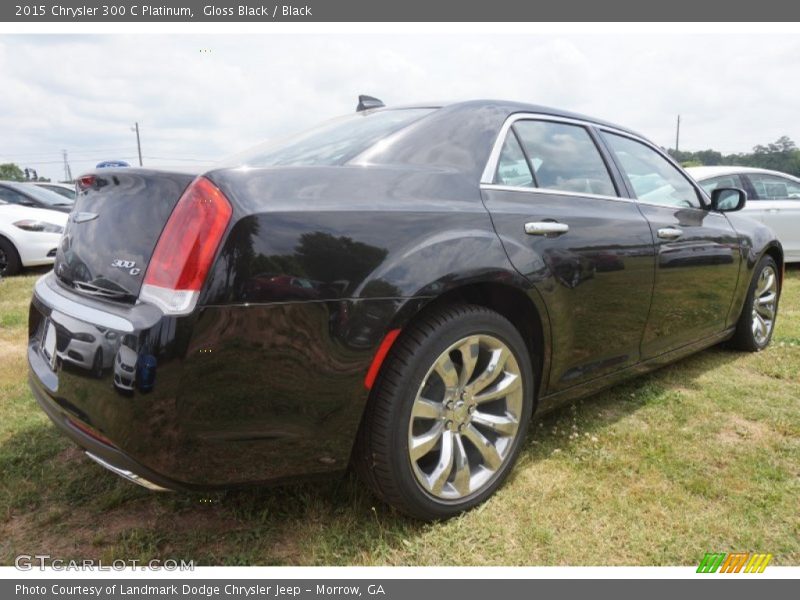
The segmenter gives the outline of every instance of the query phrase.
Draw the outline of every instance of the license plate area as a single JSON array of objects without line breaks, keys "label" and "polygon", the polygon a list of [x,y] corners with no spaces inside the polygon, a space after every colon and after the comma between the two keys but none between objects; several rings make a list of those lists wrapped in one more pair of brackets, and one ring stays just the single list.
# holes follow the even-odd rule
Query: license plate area
[{"label": "license plate area", "polygon": [[42,344],[42,353],[52,370],[55,370],[56,364],[56,350],[57,334],[55,325],[50,319],[46,319],[44,326],[44,330]]}]

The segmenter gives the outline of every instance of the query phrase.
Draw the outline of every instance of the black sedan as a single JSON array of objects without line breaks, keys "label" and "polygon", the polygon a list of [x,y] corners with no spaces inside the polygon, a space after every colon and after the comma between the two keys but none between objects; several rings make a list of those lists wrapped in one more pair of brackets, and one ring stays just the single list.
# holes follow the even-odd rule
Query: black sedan
[{"label": "black sedan", "polygon": [[54,271],[37,282],[31,308],[28,355],[31,387],[44,412],[100,465],[152,489],[197,490],[342,472],[352,463],[370,487],[387,502],[420,519],[446,518],[481,503],[499,487],[515,462],[532,416],[723,341],[745,351],[759,351],[771,343],[783,274],[783,250],[769,229],[736,213],[746,201],[743,190],[716,188],[710,197],[655,145],[626,128],[558,110],[498,100],[391,108],[363,97],[357,112],[280,143],[260,147],[200,175],[142,169],[104,169],[81,177],[77,201],[57,254]]}]

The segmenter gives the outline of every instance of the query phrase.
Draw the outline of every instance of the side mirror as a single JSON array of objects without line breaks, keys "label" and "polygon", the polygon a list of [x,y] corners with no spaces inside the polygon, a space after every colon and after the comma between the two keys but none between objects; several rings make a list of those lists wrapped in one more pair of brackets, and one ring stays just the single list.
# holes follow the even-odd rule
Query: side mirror
[{"label": "side mirror", "polygon": [[717,188],[712,191],[711,196],[711,208],[716,211],[723,212],[732,212],[740,210],[745,206],[747,196],[744,190],[737,188]]}]

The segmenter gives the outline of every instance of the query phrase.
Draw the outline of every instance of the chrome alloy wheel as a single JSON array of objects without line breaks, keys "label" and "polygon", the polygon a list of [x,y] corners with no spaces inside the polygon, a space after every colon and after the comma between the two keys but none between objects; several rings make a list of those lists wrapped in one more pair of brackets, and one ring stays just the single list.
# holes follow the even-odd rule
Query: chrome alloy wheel
[{"label": "chrome alloy wheel", "polygon": [[774,325],[778,297],[777,274],[772,266],[767,266],[762,270],[755,287],[752,314],[752,331],[754,339],[759,346],[763,346],[768,340]]},{"label": "chrome alloy wheel", "polygon": [[425,491],[437,499],[459,501],[478,492],[496,478],[511,451],[519,429],[523,404],[522,376],[517,360],[507,345],[498,338],[488,335],[473,335],[460,340],[444,351],[429,370],[418,391],[412,408],[408,431],[409,455],[414,474]]}]

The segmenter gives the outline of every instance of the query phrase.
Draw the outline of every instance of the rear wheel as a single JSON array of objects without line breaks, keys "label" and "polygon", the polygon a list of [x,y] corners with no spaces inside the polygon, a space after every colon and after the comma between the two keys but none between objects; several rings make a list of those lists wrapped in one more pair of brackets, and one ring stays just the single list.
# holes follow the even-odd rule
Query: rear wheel
[{"label": "rear wheel", "polygon": [[754,352],[762,350],[768,346],[771,340],[777,315],[780,287],[778,268],[773,258],[765,255],[759,262],[755,270],[744,306],[737,325],[732,344],[737,349]]},{"label": "rear wheel", "polygon": [[499,314],[479,306],[459,305],[432,313],[403,333],[389,355],[374,389],[360,432],[356,463],[362,476],[384,501],[417,518],[436,519],[451,517],[484,501],[501,485],[516,459],[532,412],[533,396],[533,374],[526,346],[514,326]]},{"label": "rear wheel", "polygon": [[17,274],[21,268],[21,264],[19,256],[13,244],[7,239],[0,237],[0,277],[5,276],[9,276]]}]

